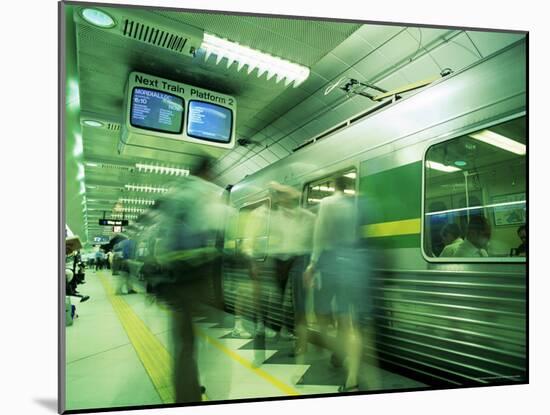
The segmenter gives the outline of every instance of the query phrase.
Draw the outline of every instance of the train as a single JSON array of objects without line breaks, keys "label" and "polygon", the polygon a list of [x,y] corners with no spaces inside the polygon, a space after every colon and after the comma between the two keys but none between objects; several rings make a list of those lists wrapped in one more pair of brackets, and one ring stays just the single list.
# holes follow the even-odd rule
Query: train
[{"label": "train", "polygon": [[[292,187],[301,192],[300,206],[313,211],[323,195],[330,194],[336,176],[346,176],[348,183],[345,192],[356,199],[360,219],[356,230],[363,243],[376,252],[377,260],[373,275],[377,282],[374,293],[376,338],[374,350],[365,349],[365,353],[376,353],[381,364],[433,386],[464,386],[525,383],[528,377],[527,346],[527,264],[526,257],[513,255],[517,227],[526,224],[527,211],[526,150],[528,97],[526,67],[516,62],[526,62],[527,46],[524,38],[466,68],[379,109],[356,117],[296,150],[289,156],[243,179],[227,189],[226,197],[236,213],[229,219],[221,242],[227,259],[237,255],[244,236],[238,218],[254,208],[270,202],[269,183],[275,181]],[[459,225],[463,232],[471,215],[483,215],[492,226],[491,241],[487,257],[441,257],[441,227],[450,222]],[[221,289],[226,309],[234,311],[238,300],[245,316],[254,317],[252,290],[236,293],[234,286],[249,280],[248,269],[237,261],[224,260],[221,269]],[[269,318],[275,323],[293,324],[292,307],[288,301],[282,306],[270,304]],[[267,223],[264,238],[269,238],[269,227]],[[510,148],[513,140],[518,148]]]}]

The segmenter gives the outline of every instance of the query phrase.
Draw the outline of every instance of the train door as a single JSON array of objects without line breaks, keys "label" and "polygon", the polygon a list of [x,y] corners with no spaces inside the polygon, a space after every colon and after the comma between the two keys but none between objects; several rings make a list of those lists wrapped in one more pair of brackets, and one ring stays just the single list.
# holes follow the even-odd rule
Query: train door
[{"label": "train door", "polygon": [[[357,171],[354,167],[346,170],[341,170],[332,174],[308,183],[304,187],[302,199],[302,206],[317,216],[319,211],[319,207],[322,200],[335,195],[339,190],[347,197],[352,198],[356,207],[357,205]],[[319,327],[315,315],[315,290],[308,290],[306,297],[306,319],[309,330],[319,331]],[[333,300],[332,308],[334,309],[335,305]],[[335,329],[336,324],[332,325]]]}]

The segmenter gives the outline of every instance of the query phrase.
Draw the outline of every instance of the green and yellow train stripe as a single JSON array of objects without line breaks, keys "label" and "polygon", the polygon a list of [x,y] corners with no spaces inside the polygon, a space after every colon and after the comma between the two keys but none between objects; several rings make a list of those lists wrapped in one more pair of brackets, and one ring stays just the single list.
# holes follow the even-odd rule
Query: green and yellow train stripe
[{"label": "green and yellow train stripe", "polygon": [[362,235],[366,238],[372,238],[418,234],[421,232],[421,222],[420,218],[413,218],[415,219],[410,219],[394,221],[364,225],[362,228]]}]

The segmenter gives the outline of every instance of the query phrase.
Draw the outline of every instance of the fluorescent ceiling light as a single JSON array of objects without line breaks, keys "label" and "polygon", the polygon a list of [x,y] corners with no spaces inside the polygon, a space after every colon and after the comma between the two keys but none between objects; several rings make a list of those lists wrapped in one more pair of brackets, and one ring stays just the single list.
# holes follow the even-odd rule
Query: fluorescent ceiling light
[{"label": "fluorescent ceiling light", "polygon": [[346,194],[355,195],[356,191],[355,193],[355,190],[351,189],[345,189],[344,192]]},{"label": "fluorescent ceiling light", "polygon": [[355,179],[356,177],[356,173],[354,172],[350,172],[352,173],[345,174],[344,177],[349,177],[347,178]]},{"label": "fluorescent ceiling light", "polygon": [[86,162],[85,165],[89,167],[98,167],[99,165],[99,164],[91,162]]},{"label": "fluorescent ceiling light", "polygon": [[73,79],[72,79],[68,81],[67,90],[67,100],[66,104],[68,108],[72,109],[80,107],[79,106],[79,85],[77,81]]},{"label": "fluorescent ceiling light", "polygon": [[468,135],[473,138],[486,143],[500,148],[513,153],[520,155],[526,155],[526,146],[523,144],[499,134],[496,133],[490,130],[484,130],[477,133],[472,134]]},{"label": "fluorescent ceiling light", "polygon": [[84,124],[88,126],[98,128],[103,126],[103,123],[100,122],[95,120],[84,120],[83,123]]},{"label": "fluorescent ceiling light", "polygon": [[153,193],[164,193],[168,191],[168,189],[160,187],[156,187],[145,185],[136,185],[126,184],[125,188],[130,191],[142,192]]},{"label": "fluorescent ceiling light", "polygon": [[141,213],[145,212],[146,209],[142,208],[132,207],[116,207],[112,209],[115,212],[124,212],[137,213]]},{"label": "fluorescent ceiling light", "polygon": [[462,170],[457,167],[455,167],[442,164],[437,162],[431,161],[426,161],[426,166],[431,169],[440,171],[445,172],[455,172],[460,171]]},{"label": "fluorescent ceiling light", "polygon": [[237,71],[239,71],[246,65],[248,74],[251,74],[257,68],[257,77],[261,77],[265,72],[268,80],[275,76],[277,84],[285,78],[285,87],[294,82],[293,87],[296,87],[302,83],[308,78],[310,71],[307,67],[271,55],[210,34],[204,32],[203,42],[200,49],[205,50],[205,62],[212,55],[216,55],[216,64],[219,64],[225,57],[227,60],[227,69],[235,62],[237,63]]},{"label": "fluorescent ceiling light", "polygon": [[525,199],[520,201],[506,202],[485,205],[483,206],[477,206],[461,208],[452,209],[441,211],[426,213],[426,216],[438,215],[440,214],[456,212],[471,210],[476,210],[478,209],[491,208],[508,206],[515,205],[524,204],[526,203]]},{"label": "fluorescent ceiling light", "polygon": [[321,201],[321,199],[313,198],[308,198],[308,202],[312,202],[317,203]]},{"label": "fluorescent ceiling light", "polygon": [[118,213],[114,213],[110,215],[110,218],[117,219],[122,219],[124,216],[124,219],[134,220],[138,218],[138,215],[136,214],[125,214],[123,215]]},{"label": "fluorescent ceiling light", "polygon": [[75,139],[75,143],[73,149],[73,155],[76,157],[82,155],[83,151],[83,146],[82,135],[77,133],[74,135]]},{"label": "fluorescent ceiling light", "polygon": [[82,163],[78,162],[77,165],[78,172],[77,173],[77,177],[76,177],[78,181],[83,181],[85,177],[84,165]]},{"label": "fluorescent ceiling light", "polygon": [[168,175],[183,176],[188,176],[190,172],[186,169],[178,167],[174,167],[158,165],[152,165],[140,163],[136,163],[135,165],[139,172],[150,173],[164,174]]},{"label": "fluorescent ceiling light", "polygon": [[155,200],[151,199],[146,199],[126,198],[122,198],[118,200],[120,201],[118,202],[129,204],[152,205],[156,204],[155,203]]},{"label": "fluorescent ceiling light", "polygon": [[115,26],[115,20],[108,14],[98,9],[92,8],[86,8],[81,11],[82,17],[89,23],[96,26],[103,28],[110,28]]}]

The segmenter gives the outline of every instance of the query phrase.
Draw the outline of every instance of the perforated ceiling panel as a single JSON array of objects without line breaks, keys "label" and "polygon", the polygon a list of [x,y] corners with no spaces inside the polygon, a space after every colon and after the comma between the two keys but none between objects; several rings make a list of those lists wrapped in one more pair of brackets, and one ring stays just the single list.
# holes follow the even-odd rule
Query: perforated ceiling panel
[{"label": "perforated ceiling panel", "polygon": [[208,32],[242,44],[307,66],[311,66],[361,26],[357,24],[310,20],[302,20],[290,18],[274,18],[217,14],[161,11],[156,13],[179,22],[189,24],[203,29]]}]

